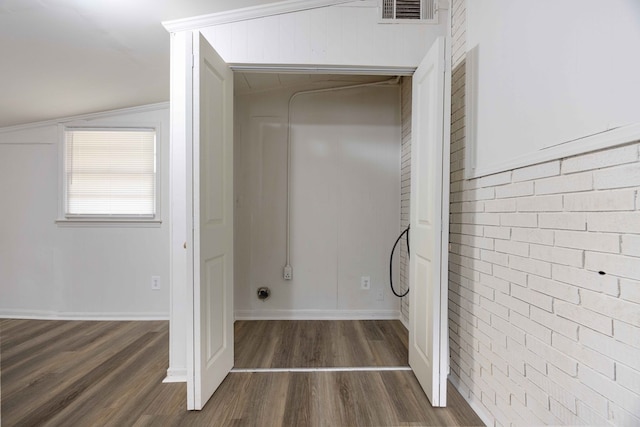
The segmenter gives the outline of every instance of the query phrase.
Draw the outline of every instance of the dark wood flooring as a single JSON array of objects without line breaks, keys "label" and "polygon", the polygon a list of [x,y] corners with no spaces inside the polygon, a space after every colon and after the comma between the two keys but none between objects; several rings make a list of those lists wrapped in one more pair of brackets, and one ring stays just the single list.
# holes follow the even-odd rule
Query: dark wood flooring
[{"label": "dark wood flooring", "polygon": [[[2,426],[280,426],[465,425],[482,425],[481,421],[453,387],[448,386],[448,408],[432,408],[411,371],[278,373],[233,373],[228,376],[202,412],[186,412],[186,384],[162,384],[168,364],[168,322],[101,322],[20,320],[0,319],[0,413]],[[326,354],[305,355],[301,365],[332,360],[339,364],[348,362],[349,357],[365,361],[364,365],[391,363],[392,355],[376,356],[377,333],[396,327],[357,322],[352,325],[330,325],[316,329],[314,333],[300,331],[307,339],[325,341],[324,334],[333,329],[366,331],[370,339],[363,339],[363,349],[353,354],[344,349],[334,349]],[[274,349],[260,362],[272,366],[296,359]],[[252,325],[248,322],[237,324],[238,335],[258,333],[265,325]],[[238,363],[250,363],[256,358],[241,350],[256,345],[238,342]],[[298,326],[284,324],[286,330],[296,330]],[[296,354],[296,344],[290,343],[292,354]]]},{"label": "dark wood flooring", "polygon": [[408,332],[399,320],[356,320],[352,321],[235,321],[235,368],[297,368],[342,367],[397,366],[408,366]]}]

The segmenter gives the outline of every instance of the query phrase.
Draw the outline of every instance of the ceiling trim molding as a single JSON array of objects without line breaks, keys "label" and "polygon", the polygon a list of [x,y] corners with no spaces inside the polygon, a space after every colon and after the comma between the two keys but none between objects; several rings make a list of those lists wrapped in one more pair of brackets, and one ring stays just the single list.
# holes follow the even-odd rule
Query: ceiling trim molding
[{"label": "ceiling trim molding", "polygon": [[320,65],[283,64],[263,63],[265,64],[254,63],[230,63],[229,66],[233,71],[242,72],[276,73],[287,74],[335,74],[346,75],[350,74],[359,75],[377,75],[400,76],[411,76],[415,71],[415,67],[392,67],[370,66]]},{"label": "ceiling trim molding", "polygon": [[242,21],[307,10],[332,6],[347,3],[356,3],[364,0],[286,0],[270,4],[250,7],[197,16],[193,17],[161,22],[166,30],[172,33],[183,31],[193,30],[211,26]]},{"label": "ceiling trim molding", "polygon": [[165,109],[169,109],[169,102],[161,102],[159,103],[149,104],[140,106],[130,107],[105,111],[77,115],[35,122],[3,127],[0,127],[0,134],[40,127],[62,124],[70,122],[106,118],[126,114],[142,113],[151,111],[155,111]]}]

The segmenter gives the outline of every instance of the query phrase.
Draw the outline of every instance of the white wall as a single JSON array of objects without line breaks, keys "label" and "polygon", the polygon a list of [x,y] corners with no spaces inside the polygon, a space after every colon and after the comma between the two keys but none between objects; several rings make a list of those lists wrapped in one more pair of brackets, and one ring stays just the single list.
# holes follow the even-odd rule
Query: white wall
[{"label": "white wall", "polygon": [[[168,107],[163,105],[143,109],[86,116],[82,123],[88,125],[113,125],[159,124],[158,144],[162,177],[158,195],[161,201],[162,225],[154,227],[78,227],[57,225],[59,192],[58,183],[58,159],[59,141],[57,123],[36,124],[32,126],[0,129],[0,193],[4,199],[0,227],[0,316],[91,318],[167,318],[169,313],[169,169]],[[157,292],[150,289],[151,275],[161,276],[162,289]]]},{"label": "white wall", "polygon": [[[332,317],[398,317],[399,301],[390,293],[388,279],[388,254],[399,231],[400,191],[400,137],[399,86],[362,88],[335,92],[298,95],[292,103],[292,185],[291,264],[293,268],[293,281],[282,280],[282,269],[285,263],[286,221],[286,137],[287,103],[294,89],[280,89],[259,94],[245,95],[236,98],[236,124],[235,181],[236,201],[235,226],[236,294],[235,301],[237,317],[323,318]],[[270,286],[272,297],[264,303],[256,298],[258,286]],[[360,291],[360,276],[371,276],[371,291]],[[377,301],[376,295],[379,290],[384,291],[384,301]]]},{"label": "white wall", "polygon": [[302,65],[379,67],[383,68],[402,67],[416,67],[436,38],[446,34],[446,10],[441,13],[441,24],[410,23],[405,25],[399,24],[380,24],[378,1],[357,1],[351,3],[271,16],[262,18],[205,27],[201,29],[204,36],[228,63],[257,64],[287,64]]},{"label": "white wall", "polygon": [[[471,180],[464,180],[465,126],[465,0],[454,1],[452,28],[454,41],[452,63],[453,70],[451,160],[451,191],[449,315],[451,379],[463,396],[470,401],[488,425],[601,425],[640,426],[640,218],[640,143],[552,161]],[[522,134],[516,133],[508,142],[523,152],[528,149]],[[569,109],[577,114],[581,107],[566,100]],[[517,102],[526,105],[529,99],[523,98]]]},{"label": "white wall", "polygon": [[[585,152],[588,140],[568,142],[627,125],[640,124],[640,110],[637,106],[640,90],[637,77],[640,73],[640,58],[632,53],[640,44],[640,3],[636,0],[614,0],[603,3],[597,0],[565,0],[561,2],[550,0],[519,2],[504,0],[478,0],[468,3],[467,28],[467,51],[477,50],[477,77],[479,81],[473,98],[475,102],[476,124],[466,135],[475,137],[477,148],[475,152],[477,170],[482,174],[501,171],[542,160],[552,160],[554,151],[564,153],[558,157]],[[467,60],[469,76],[474,71]],[[635,137],[628,142],[640,136],[640,130],[636,130]],[[517,138],[522,144],[512,144]]]}]

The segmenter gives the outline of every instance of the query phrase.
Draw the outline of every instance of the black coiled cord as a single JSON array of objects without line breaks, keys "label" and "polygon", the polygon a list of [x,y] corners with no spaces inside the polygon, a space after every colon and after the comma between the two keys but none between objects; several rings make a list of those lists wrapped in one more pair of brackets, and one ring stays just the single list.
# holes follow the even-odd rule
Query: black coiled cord
[{"label": "black coiled cord", "polygon": [[390,286],[392,291],[395,296],[401,298],[407,295],[409,291],[409,287],[404,294],[400,294],[396,292],[393,286],[393,278],[392,265],[394,252],[398,243],[402,237],[402,236],[406,234],[407,252],[410,258],[410,253],[409,234],[410,224],[398,237],[394,244],[391,252],[389,265],[390,277]]}]

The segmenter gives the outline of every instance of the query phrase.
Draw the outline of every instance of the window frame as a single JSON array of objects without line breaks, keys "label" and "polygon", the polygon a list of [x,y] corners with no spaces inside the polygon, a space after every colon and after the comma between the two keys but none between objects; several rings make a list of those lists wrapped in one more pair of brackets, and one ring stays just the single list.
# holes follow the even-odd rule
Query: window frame
[{"label": "window frame", "polygon": [[[162,124],[153,122],[131,123],[122,122],[89,124],[85,122],[69,122],[58,125],[58,215],[55,223],[60,226],[101,227],[159,227],[162,222],[161,215],[162,147]],[[155,215],[120,215],[68,214],[66,209],[67,203],[66,144],[66,132],[70,130],[93,130],[97,131],[132,130],[147,130],[155,132]]]}]

